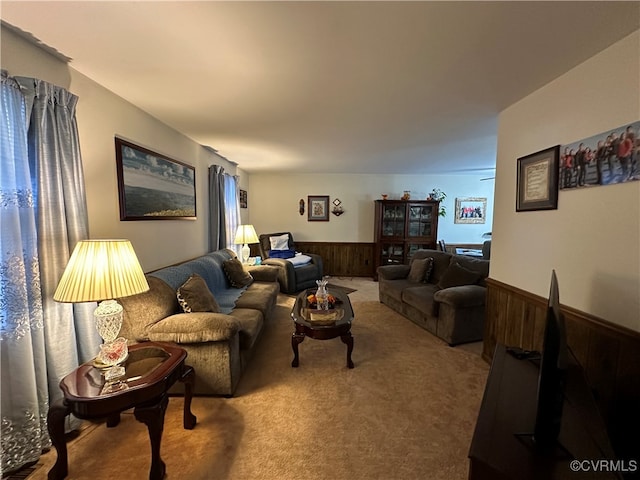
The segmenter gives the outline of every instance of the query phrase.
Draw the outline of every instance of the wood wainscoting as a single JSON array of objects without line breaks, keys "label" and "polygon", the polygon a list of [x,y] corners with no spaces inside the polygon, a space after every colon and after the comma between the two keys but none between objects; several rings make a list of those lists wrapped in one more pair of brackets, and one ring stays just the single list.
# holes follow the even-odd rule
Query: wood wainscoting
[{"label": "wood wainscoting", "polygon": [[299,252],[318,254],[323,258],[323,269],[325,275],[334,276],[373,277],[374,273],[374,243],[336,242],[304,242],[296,241],[296,246]]},{"label": "wood wainscoting", "polygon": [[[640,449],[640,333],[606,321],[591,315],[563,305],[562,309],[565,319],[568,345],[584,370],[587,382],[592,390],[608,429],[611,440],[619,460],[637,460]],[[487,305],[482,357],[490,363],[497,343],[538,351],[542,349],[547,303],[547,299],[490,278],[487,281]]]}]

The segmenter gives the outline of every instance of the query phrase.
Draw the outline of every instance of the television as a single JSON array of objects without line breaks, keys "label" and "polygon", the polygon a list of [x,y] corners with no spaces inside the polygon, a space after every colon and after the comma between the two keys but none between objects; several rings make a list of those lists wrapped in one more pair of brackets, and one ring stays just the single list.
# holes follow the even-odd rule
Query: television
[{"label": "television", "polygon": [[542,452],[554,452],[558,446],[558,438],[560,431],[567,371],[568,351],[564,318],[560,310],[558,281],[554,269],[551,278],[550,292],[547,306],[543,345],[540,355],[540,364],[538,380],[535,424],[532,438],[536,448]]}]

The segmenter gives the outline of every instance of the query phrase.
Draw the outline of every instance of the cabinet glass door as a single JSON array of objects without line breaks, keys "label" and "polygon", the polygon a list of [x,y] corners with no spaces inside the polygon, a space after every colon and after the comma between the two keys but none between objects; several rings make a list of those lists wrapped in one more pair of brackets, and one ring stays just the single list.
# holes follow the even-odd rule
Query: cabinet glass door
[{"label": "cabinet glass door", "polygon": [[407,262],[411,259],[417,250],[422,249],[431,249],[432,247],[433,246],[427,243],[410,243],[408,244],[407,245]]},{"label": "cabinet glass door", "polygon": [[433,207],[430,205],[426,206],[412,205],[409,208],[408,228],[407,237],[432,237],[432,223]]},{"label": "cabinet glass door", "polygon": [[404,243],[382,243],[380,263],[381,265],[400,264],[404,263]]},{"label": "cabinet glass door", "polygon": [[401,237],[404,235],[405,207],[404,205],[395,205],[384,205],[382,213],[382,236],[388,237],[395,236]]}]

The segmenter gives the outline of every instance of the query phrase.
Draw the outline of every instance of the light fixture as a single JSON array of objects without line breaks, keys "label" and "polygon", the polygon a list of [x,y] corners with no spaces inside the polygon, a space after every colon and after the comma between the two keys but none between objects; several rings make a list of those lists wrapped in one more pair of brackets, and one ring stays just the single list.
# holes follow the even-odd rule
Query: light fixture
[{"label": "light fixture", "polygon": [[241,250],[243,262],[246,264],[250,255],[250,249],[248,245],[250,243],[254,244],[259,242],[256,232],[253,226],[249,224],[247,225],[240,225],[237,230],[234,242],[236,244],[244,244]]},{"label": "light fixture", "polygon": [[63,273],[53,297],[55,301],[69,303],[92,302],[101,302],[94,312],[96,327],[104,342],[94,363],[109,366],[120,364],[127,356],[126,339],[116,339],[122,325],[123,309],[114,299],[138,294],[149,290],[149,286],[130,241],[126,240],[87,240],[78,242]]}]

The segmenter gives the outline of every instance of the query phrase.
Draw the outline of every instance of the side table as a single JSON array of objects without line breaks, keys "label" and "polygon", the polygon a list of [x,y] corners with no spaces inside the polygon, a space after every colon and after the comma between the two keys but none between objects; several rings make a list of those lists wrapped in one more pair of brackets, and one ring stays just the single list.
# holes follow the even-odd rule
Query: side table
[{"label": "side table", "polygon": [[92,361],[85,363],[63,378],[60,383],[60,387],[63,392],[63,398],[51,405],[48,414],[48,429],[52,442],[57,452],[57,461],[48,473],[49,480],[59,480],[65,478],[68,473],[67,449],[64,432],[64,418],[71,413],[82,419],[99,419],[106,418],[108,427],[115,427],[119,422],[121,412],[133,408],[135,418],[148,426],[152,454],[149,480],[161,480],[165,475],[166,467],[160,456],[160,447],[168,398],[167,393],[170,387],[178,380],[185,384],[183,423],[185,429],[193,429],[196,423],[196,418],[191,411],[191,404],[195,375],[194,369],[184,363],[187,355],[185,350],[175,345],[167,343],[146,342],[129,346],[129,355],[124,364],[126,374],[118,380],[106,382],[102,371],[94,366]]}]

